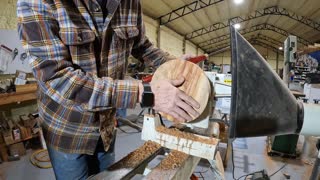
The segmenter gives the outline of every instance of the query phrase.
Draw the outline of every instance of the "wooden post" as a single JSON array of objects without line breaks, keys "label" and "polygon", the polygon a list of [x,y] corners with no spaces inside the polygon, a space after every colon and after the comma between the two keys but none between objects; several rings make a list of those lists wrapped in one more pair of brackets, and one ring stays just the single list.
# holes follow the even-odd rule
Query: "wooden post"
[{"label": "wooden post", "polygon": [[161,39],[160,38],[161,34],[161,30],[160,19],[158,22],[157,35],[157,47],[160,48],[161,48],[160,45],[161,45],[160,41]]},{"label": "wooden post", "polygon": [[184,35],[183,39],[183,43],[182,47],[183,45],[182,50],[183,54],[186,54],[186,39]]},{"label": "wooden post", "polygon": [[279,53],[277,50],[276,57],[276,72],[278,75],[279,69]]}]

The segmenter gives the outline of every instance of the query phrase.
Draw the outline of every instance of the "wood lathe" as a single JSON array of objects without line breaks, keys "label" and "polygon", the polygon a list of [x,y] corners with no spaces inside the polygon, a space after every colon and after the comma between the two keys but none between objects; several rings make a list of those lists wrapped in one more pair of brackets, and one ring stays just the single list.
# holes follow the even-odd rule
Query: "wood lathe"
[{"label": "wood lathe", "polygon": [[[310,104],[297,101],[288,88],[253,46],[232,26],[230,26],[232,70],[232,77],[231,86],[221,83],[214,83],[213,85],[215,94],[211,95],[216,98],[221,97],[231,97],[230,115],[229,138],[237,138],[254,137],[272,135],[297,134],[319,136],[320,120],[319,122],[320,108],[319,104]],[[144,174],[143,178],[150,179],[188,179],[201,158],[207,158],[209,161],[219,156],[215,156],[219,140],[212,137],[210,132],[204,136],[198,136],[195,131],[193,134],[180,134],[186,132],[181,132],[177,130],[169,130],[162,126],[161,117],[153,113],[144,116],[144,125],[141,139],[148,140],[145,149],[149,150],[139,163],[135,166],[128,168],[124,166],[115,170],[111,169],[98,175],[96,179],[130,179],[133,175],[134,170],[141,170]],[[202,107],[206,106],[199,117],[194,117],[194,120],[184,124],[192,129],[209,127],[208,122],[212,105],[211,101],[207,101]],[[147,161],[163,148],[171,149],[170,154],[157,166],[148,173],[143,170]],[[175,78],[175,71],[184,72],[175,67],[193,68],[187,67],[189,63],[181,61],[176,67],[168,66],[172,70],[166,70],[167,74],[162,74],[161,78]],[[310,179],[314,180],[319,178],[320,152],[319,154]],[[197,94],[186,87],[182,87],[183,90],[196,99],[198,93],[206,93],[207,91],[196,90]],[[198,80],[196,76],[189,75],[187,80],[189,85],[195,83],[191,81],[196,79],[203,84],[205,78]],[[121,161],[128,159],[135,160],[135,155],[130,154]],[[214,177],[211,179],[224,179],[223,174],[218,177]],[[148,148],[150,143],[158,148]],[[110,172],[118,175],[110,178]],[[162,114],[170,120],[174,120],[164,114]],[[202,77],[200,72],[197,76]],[[202,97],[207,97],[202,94]],[[232,92],[231,96],[230,88]]]},{"label": "wood lathe", "polygon": [[[143,126],[141,136],[142,140],[147,141],[144,145],[135,150],[103,172],[90,179],[129,179],[140,173],[144,179],[189,179],[194,171],[201,158],[208,159],[212,167],[217,168],[216,179],[224,179],[223,170],[220,154],[216,152],[219,144],[219,139],[215,138],[219,136],[219,127],[217,123],[212,126],[209,121],[213,108],[212,96],[214,95],[212,86],[215,86],[209,80],[207,76],[196,63],[207,58],[206,56],[200,56],[190,61],[174,60],[165,63],[157,69],[152,78],[153,79],[175,79],[182,75],[185,79],[185,83],[178,88],[199,102],[201,107],[197,110],[201,116],[193,117],[192,121],[179,125],[187,128],[190,132],[184,132],[177,128],[168,128],[164,126],[161,117],[171,121],[176,121],[173,117],[163,113],[157,114],[152,111],[144,116]],[[159,154],[164,154],[165,150],[168,152],[166,156],[157,166],[150,170],[146,170],[146,166]],[[216,158],[218,159],[219,163],[217,163]]]}]

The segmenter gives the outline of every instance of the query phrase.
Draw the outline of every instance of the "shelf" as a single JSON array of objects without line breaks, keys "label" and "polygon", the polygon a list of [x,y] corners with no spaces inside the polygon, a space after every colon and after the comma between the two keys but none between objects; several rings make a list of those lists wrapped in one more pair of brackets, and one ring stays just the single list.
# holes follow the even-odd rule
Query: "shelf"
[{"label": "shelf", "polygon": [[30,137],[20,140],[12,142],[13,143],[5,144],[8,146],[22,142],[33,139],[34,138],[38,137],[38,133],[36,134],[35,134]]},{"label": "shelf", "polygon": [[0,105],[5,105],[13,103],[18,103],[26,101],[35,100],[37,99],[37,94],[36,90],[27,92],[22,92],[16,93],[18,92],[12,93],[8,93],[0,94],[0,100],[1,98]]}]

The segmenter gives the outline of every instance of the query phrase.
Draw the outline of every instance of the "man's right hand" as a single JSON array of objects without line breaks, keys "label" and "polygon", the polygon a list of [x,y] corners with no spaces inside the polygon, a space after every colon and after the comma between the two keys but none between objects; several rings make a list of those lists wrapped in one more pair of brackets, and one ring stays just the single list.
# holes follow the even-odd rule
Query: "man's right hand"
[{"label": "man's right hand", "polygon": [[170,115],[181,122],[184,122],[192,120],[192,117],[188,114],[190,114],[196,117],[200,114],[194,109],[200,108],[200,104],[191,97],[186,94],[181,90],[177,88],[183,84],[185,80],[182,76],[181,78],[174,80],[155,80],[150,83],[152,91],[154,94],[154,105],[153,109]]}]

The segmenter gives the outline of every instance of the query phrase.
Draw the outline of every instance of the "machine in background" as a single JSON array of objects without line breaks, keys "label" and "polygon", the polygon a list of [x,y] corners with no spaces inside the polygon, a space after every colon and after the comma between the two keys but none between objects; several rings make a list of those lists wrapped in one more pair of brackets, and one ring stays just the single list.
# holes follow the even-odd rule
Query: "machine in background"
[{"label": "machine in background", "polygon": [[[320,122],[318,117],[320,116],[320,105],[304,103],[297,101],[286,85],[272,69],[264,59],[244,37],[232,27],[230,28],[231,34],[232,66],[232,88],[231,111],[231,118],[230,138],[246,137],[250,137],[291,134],[296,134],[320,136]],[[315,179],[319,177],[318,168],[320,152],[312,174],[311,179]]]}]

